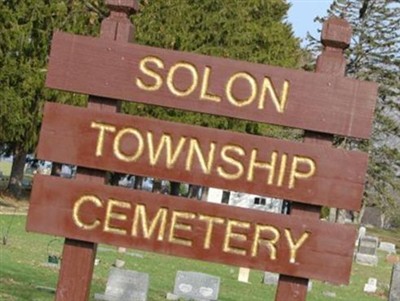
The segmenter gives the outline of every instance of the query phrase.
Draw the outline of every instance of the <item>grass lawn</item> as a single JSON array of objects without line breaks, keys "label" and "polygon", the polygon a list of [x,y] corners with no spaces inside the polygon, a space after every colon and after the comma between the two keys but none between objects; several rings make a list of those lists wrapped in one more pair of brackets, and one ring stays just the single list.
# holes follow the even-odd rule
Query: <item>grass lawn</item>
[{"label": "grass lawn", "polygon": [[1,190],[5,189],[8,183],[10,172],[11,174],[11,162],[4,161],[0,161],[0,172],[2,173],[2,177],[0,177],[0,190]]},{"label": "grass lawn", "polygon": [[[48,291],[38,289],[39,286],[55,288],[58,276],[58,269],[46,267],[48,255],[61,255],[63,239],[55,237],[24,232],[26,216],[0,215],[0,229],[2,236],[7,236],[7,245],[0,244],[0,301],[49,301],[54,299],[54,294]],[[202,272],[221,277],[219,300],[224,301],[239,301],[274,300],[275,287],[261,284],[263,272],[252,270],[250,276],[250,284],[241,283],[236,280],[238,275],[238,268],[234,267],[191,260],[132,250],[128,250],[123,259],[127,262],[124,268],[148,273],[150,277],[149,301],[158,301],[165,300],[166,293],[173,290],[175,275],[177,270]],[[307,300],[312,301],[332,300],[359,301],[387,300],[387,296],[392,266],[384,260],[385,253],[379,252],[379,267],[371,267],[354,264],[351,279],[350,286],[335,286],[317,281],[313,281],[312,291],[308,294]],[[102,245],[98,249],[97,257],[101,261],[95,268],[91,290],[91,301],[95,293],[104,293],[108,272],[118,255],[115,247]],[[363,293],[363,288],[369,277],[374,277],[378,279],[378,292],[374,294]],[[331,292],[336,294],[335,298],[324,296],[323,292]]]}]

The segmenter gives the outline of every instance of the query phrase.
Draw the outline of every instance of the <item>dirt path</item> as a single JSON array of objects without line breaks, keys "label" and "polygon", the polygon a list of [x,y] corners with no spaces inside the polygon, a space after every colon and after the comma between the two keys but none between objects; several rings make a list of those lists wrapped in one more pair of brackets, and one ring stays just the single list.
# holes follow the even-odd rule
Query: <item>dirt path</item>
[{"label": "dirt path", "polygon": [[17,200],[4,193],[0,192],[0,214],[9,215],[26,215],[29,207],[29,203],[27,199],[25,199]]}]

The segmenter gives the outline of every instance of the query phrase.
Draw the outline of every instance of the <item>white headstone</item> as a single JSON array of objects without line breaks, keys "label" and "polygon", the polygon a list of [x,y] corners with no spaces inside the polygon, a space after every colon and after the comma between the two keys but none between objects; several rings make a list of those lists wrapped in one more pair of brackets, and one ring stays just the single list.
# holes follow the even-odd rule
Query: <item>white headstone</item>
[{"label": "white headstone", "polygon": [[369,293],[375,293],[377,289],[377,279],[375,278],[369,278],[367,283],[364,286],[364,292]]},{"label": "white headstone", "polygon": [[362,226],[359,228],[358,235],[356,242],[356,246],[358,246],[360,241],[360,239],[362,239],[366,234],[366,228]]},{"label": "white headstone", "polygon": [[386,242],[381,242],[379,245],[379,249],[388,253],[396,254],[396,245],[392,243]]},{"label": "white headstone", "polygon": [[238,281],[241,282],[248,283],[249,281],[250,269],[248,268],[241,267],[239,268]]}]

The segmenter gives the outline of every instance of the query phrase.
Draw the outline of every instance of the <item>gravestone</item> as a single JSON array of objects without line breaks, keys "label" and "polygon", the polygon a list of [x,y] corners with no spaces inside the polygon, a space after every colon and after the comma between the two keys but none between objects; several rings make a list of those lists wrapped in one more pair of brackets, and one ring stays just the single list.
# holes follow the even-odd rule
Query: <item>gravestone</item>
[{"label": "gravestone", "polygon": [[328,291],[324,291],[323,293],[323,297],[324,296],[332,298],[336,298],[336,293],[334,292]]},{"label": "gravestone", "polygon": [[396,245],[392,243],[386,242],[380,242],[379,246],[379,250],[381,250],[391,254],[396,254]]},{"label": "gravestone", "polygon": [[400,263],[397,263],[393,265],[391,280],[389,295],[389,301],[399,301],[400,299]]},{"label": "gravestone", "polygon": [[359,243],[358,250],[356,254],[356,262],[360,264],[367,265],[376,266],[378,262],[378,258],[376,253],[379,241],[377,237],[367,236],[363,236],[365,237],[361,238]]},{"label": "gravestone", "polygon": [[358,246],[360,241],[366,234],[366,228],[362,226],[359,228],[358,235],[356,242],[356,246]]},{"label": "gravestone", "polygon": [[275,273],[268,272],[264,272],[263,283],[269,285],[276,285],[278,282],[279,278],[279,274]]},{"label": "gravestone", "polygon": [[209,275],[204,273],[185,271],[178,271],[176,275],[174,289],[173,294],[169,293],[167,296],[167,299],[172,300],[177,300],[180,298],[187,300],[204,301],[218,300],[220,282],[220,278],[215,276]]},{"label": "gravestone", "polygon": [[364,292],[369,293],[375,293],[377,289],[377,279],[375,278],[369,278],[367,283],[364,286]]},{"label": "gravestone", "polygon": [[95,300],[116,301],[147,301],[147,296],[149,285],[149,275],[146,273],[142,273],[130,270],[125,270],[117,268],[111,268],[108,278],[105,293],[103,294],[95,294]]},{"label": "gravestone", "polygon": [[238,281],[241,282],[248,283],[249,281],[250,269],[248,268],[241,267],[239,268]]},{"label": "gravestone", "polygon": [[[279,280],[279,275],[278,273],[264,272],[263,281],[264,284],[269,285],[277,285]],[[313,285],[311,280],[308,281],[307,291],[309,292],[313,289],[312,288]]]}]

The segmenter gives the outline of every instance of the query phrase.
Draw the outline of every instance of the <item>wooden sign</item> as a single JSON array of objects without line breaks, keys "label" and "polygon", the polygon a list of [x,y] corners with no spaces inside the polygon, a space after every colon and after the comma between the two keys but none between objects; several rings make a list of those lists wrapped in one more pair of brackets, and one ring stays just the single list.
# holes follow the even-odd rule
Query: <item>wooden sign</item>
[{"label": "wooden sign", "polygon": [[51,103],[46,103],[37,153],[38,158],[98,169],[118,171],[122,173],[143,175],[206,186],[296,200],[302,202],[357,210],[360,206],[364,184],[364,177],[367,166],[367,154],[355,151],[350,151],[237,133],[115,113],[92,112],[82,108]]},{"label": "wooden sign", "polygon": [[101,39],[74,35],[59,32],[54,34],[46,83],[47,87],[110,98],[154,104],[172,108],[176,108],[287,126],[328,133],[363,138],[368,138],[371,132],[372,118],[376,100],[376,84],[325,74],[320,74],[207,56],[124,43]]},{"label": "wooden sign", "polygon": [[[349,24],[342,19],[332,18],[324,23],[321,39],[325,49],[317,61],[316,73],[306,72],[131,44],[134,30],[128,16],[138,8],[137,1],[105,0],[111,11],[110,16],[102,21],[100,39],[60,33],[54,35],[46,83],[47,87],[90,95],[87,109],[54,104],[46,104],[38,151],[38,159],[78,165],[77,178],[72,180],[35,175],[27,223],[28,231],[65,236],[62,265],[56,295],[56,301],[88,301],[97,243],[102,243],[276,272],[280,274],[275,301],[302,301],[306,300],[308,277],[340,284],[349,282],[356,230],[354,228],[320,221],[321,206],[359,210],[367,164],[367,153],[332,148],[332,134],[361,138],[369,138],[377,92],[377,84],[344,78],[345,61],[343,52],[350,43],[351,31]],[[201,202],[105,185],[105,171],[114,171],[282,198],[291,201],[291,212],[288,216]],[[186,110],[305,129],[305,142],[300,143],[185,125],[115,113],[116,99],[139,102]]]},{"label": "wooden sign", "polygon": [[328,223],[310,219],[275,214],[254,210],[194,201],[181,198],[110,186],[39,175],[35,177],[26,230],[72,238],[85,241],[90,241],[202,260],[271,271],[288,275],[311,278],[338,284],[348,283],[352,259],[352,249],[356,236],[356,231],[353,227]]}]

